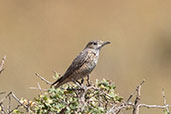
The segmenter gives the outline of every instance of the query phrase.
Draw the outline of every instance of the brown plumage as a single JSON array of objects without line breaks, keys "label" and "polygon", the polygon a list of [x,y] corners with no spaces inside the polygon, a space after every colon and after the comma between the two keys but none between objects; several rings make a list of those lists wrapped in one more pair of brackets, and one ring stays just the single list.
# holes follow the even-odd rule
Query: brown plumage
[{"label": "brown plumage", "polygon": [[74,80],[78,80],[84,78],[86,76],[88,76],[95,67],[98,61],[99,56],[99,52],[101,48],[105,45],[110,43],[111,42],[106,42],[98,40],[94,41],[90,41],[86,46],[80,53],[73,61],[72,63],[66,71],[65,74],[52,84],[52,87],[54,84],[56,89],[57,88],[62,85],[66,83]]}]

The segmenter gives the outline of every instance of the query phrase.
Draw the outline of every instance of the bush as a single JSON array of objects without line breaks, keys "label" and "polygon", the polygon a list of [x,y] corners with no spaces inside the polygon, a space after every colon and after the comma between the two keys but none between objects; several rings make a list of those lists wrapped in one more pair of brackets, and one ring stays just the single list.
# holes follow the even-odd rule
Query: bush
[{"label": "bush", "polygon": [[74,113],[83,114],[105,114],[107,110],[111,108],[114,104],[121,102],[122,98],[122,97],[117,94],[115,90],[116,86],[111,82],[107,80],[103,79],[102,81],[96,81],[95,85],[87,86],[72,85],[66,84],[56,89],[52,88],[48,89],[48,91],[43,94],[39,95],[36,99],[35,97],[35,104],[33,108],[34,112],[39,114],[58,113],[63,114],[61,113],[72,114],[76,114]]}]

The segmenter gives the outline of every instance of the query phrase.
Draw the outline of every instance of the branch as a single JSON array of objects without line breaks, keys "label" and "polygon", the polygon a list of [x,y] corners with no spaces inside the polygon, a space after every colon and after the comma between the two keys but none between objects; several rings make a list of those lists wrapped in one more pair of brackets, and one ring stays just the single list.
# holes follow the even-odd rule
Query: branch
[{"label": "branch", "polygon": [[3,68],[6,58],[6,57],[5,55],[2,59],[0,66],[0,75],[4,69]]},{"label": "branch", "polygon": [[35,73],[35,75],[47,84],[51,85],[53,83],[47,80],[43,77],[41,76],[37,73]]},{"label": "branch", "polygon": [[[0,106],[3,112],[3,114],[7,114],[5,113],[10,114],[11,113],[16,109],[17,109],[21,106],[23,106],[25,110],[31,114],[33,114],[33,113],[30,109],[29,104],[28,106],[21,102],[19,98],[17,97],[16,96],[13,92],[9,92],[5,97],[1,99],[0,104]],[[17,108],[10,109],[11,107],[11,98],[12,98],[19,103],[18,104],[16,107]],[[3,104],[4,100],[5,100],[8,99],[8,107],[6,111],[5,108]]]},{"label": "branch", "polygon": [[[169,105],[153,105],[143,104],[139,104],[139,107],[152,108],[157,108],[162,109],[171,108],[171,106]],[[168,112],[168,114],[169,114],[169,113]]]},{"label": "branch", "polygon": [[[118,107],[115,103],[113,106],[113,107],[108,110],[106,114],[118,114],[122,111],[121,110],[125,109],[129,109],[131,106],[133,109],[133,110],[132,114],[139,114],[139,108],[143,107],[148,108],[153,108],[162,109],[166,110],[167,114],[170,114],[169,108],[171,108],[171,105],[167,104],[165,95],[164,90],[163,88],[162,92],[164,105],[153,105],[143,104],[145,103],[140,104],[140,99],[141,101],[140,97],[141,93],[140,94],[141,90],[141,87],[144,83],[146,81],[142,81],[139,85],[138,87],[137,85],[136,91],[135,90],[134,94],[131,94],[128,99],[127,101],[123,101]],[[131,102],[130,101],[133,96],[135,93],[136,92],[136,97],[133,103]]]},{"label": "branch", "polygon": [[37,85],[39,87],[29,87],[29,89],[36,90],[40,90],[41,94],[42,92],[43,91],[47,91],[49,89],[45,89],[41,88],[40,84],[38,82]]},{"label": "branch", "polygon": [[0,104],[1,109],[1,113],[4,114],[6,114],[6,112],[3,104]]},{"label": "branch", "polygon": [[139,105],[141,98],[140,99],[141,93],[140,94],[141,90],[141,87],[145,81],[144,80],[140,83],[139,87],[138,85],[136,91],[137,93],[136,98],[134,102],[133,110],[133,114],[139,114]]},{"label": "branch", "polygon": [[0,95],[3,94],[7,93],[3,91],[4,92],[0,92]]},{"label": "branch", "polygon": [[[165,95],[164,89],[162,89],[162,93],[164,105],[167,106],[167,103]],[[166,109],[167,114],[170,114],[169,108],[168,107],[164,108]]]}]

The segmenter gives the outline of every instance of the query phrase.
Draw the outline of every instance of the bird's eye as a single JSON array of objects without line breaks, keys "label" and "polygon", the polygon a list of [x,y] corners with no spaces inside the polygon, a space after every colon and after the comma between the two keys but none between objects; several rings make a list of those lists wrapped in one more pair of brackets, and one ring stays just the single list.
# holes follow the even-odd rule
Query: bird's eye
[{"label": "bird's eye", "polygon": [[95,42],[93,42],[93,45],[97,45],[97,43]]}]

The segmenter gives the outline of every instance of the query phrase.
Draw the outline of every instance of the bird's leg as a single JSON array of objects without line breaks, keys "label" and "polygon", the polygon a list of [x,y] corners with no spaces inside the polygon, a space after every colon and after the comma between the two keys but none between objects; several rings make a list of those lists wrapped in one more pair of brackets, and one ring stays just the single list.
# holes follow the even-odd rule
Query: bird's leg
[{"label": "bird's leg", "polygon": [[84,82],[84,78],[81,79],[81,84],[85,83]]},{"label": "bird's leg", "polygon": [[[73,83],[74,83],[81,88],[80,89],[80,90],[84,90],[84,85],[83,87],[82,83],[77,80],[72,79]],[[85,81],[83,79],[80,81]]]},{"label": "bird's leg", "polygon": [[92,85],[90,83],[90,79],[88,74],[87,77],[87,86],[88,86]]}]

